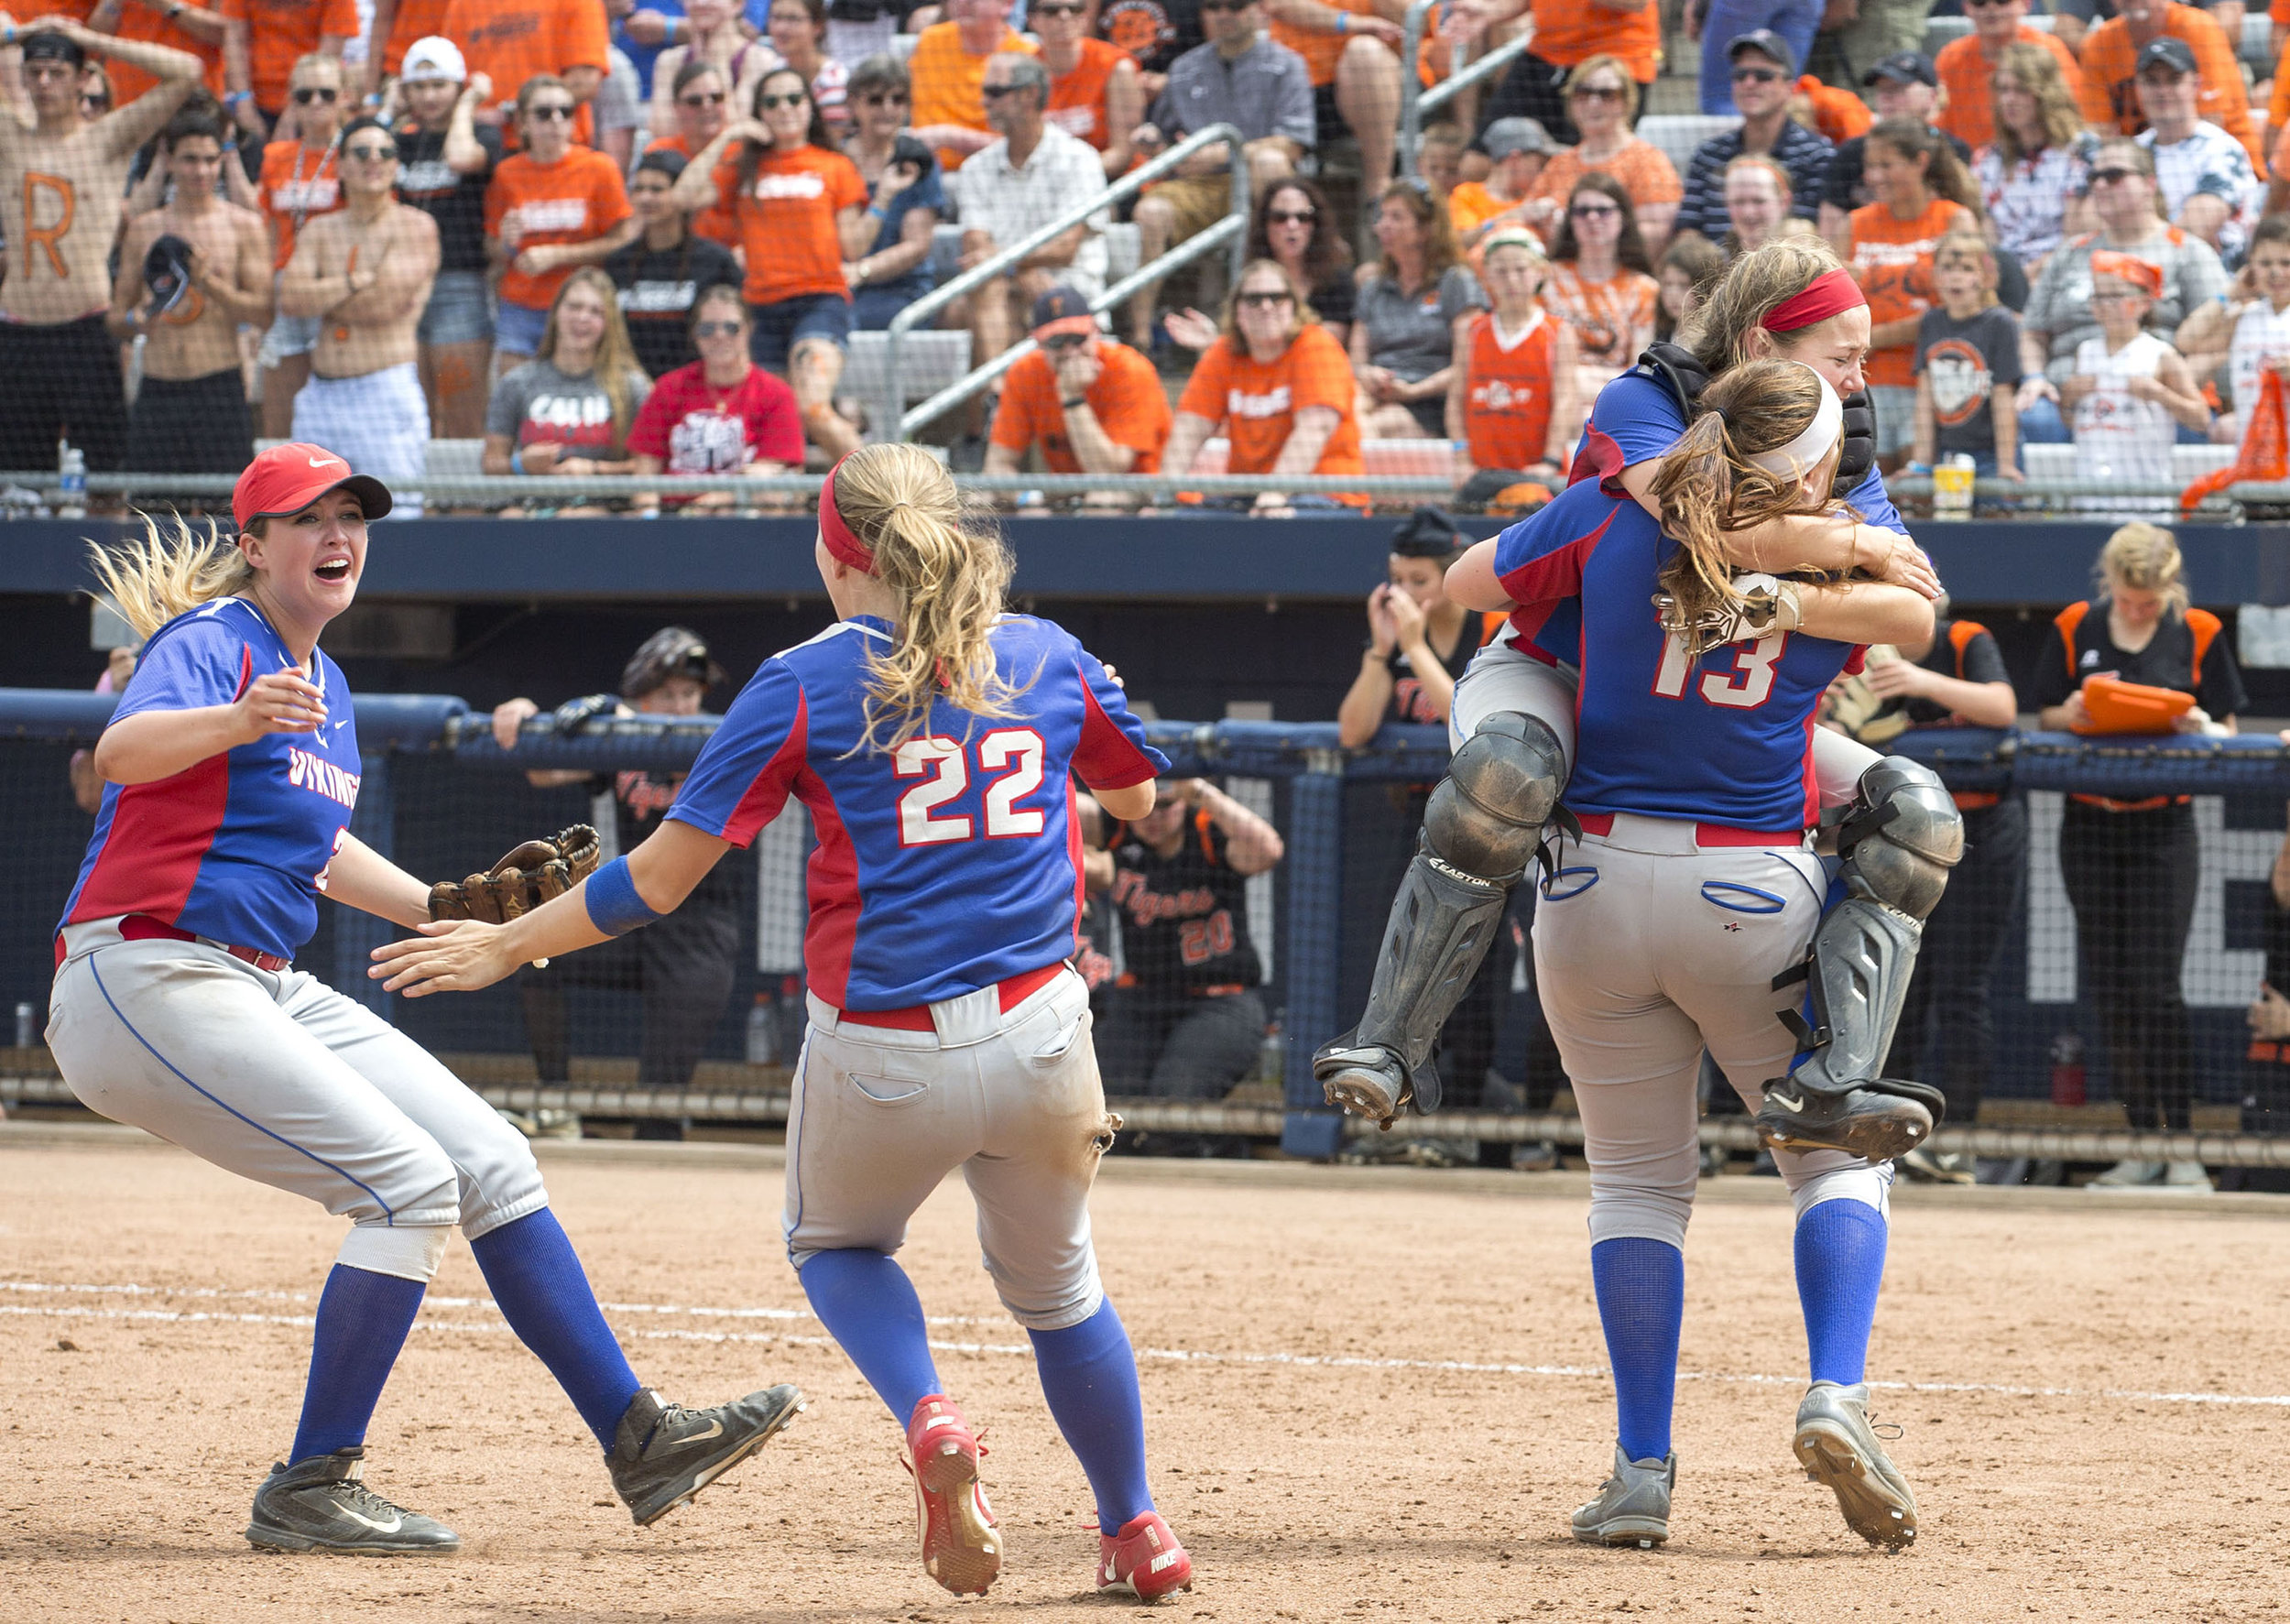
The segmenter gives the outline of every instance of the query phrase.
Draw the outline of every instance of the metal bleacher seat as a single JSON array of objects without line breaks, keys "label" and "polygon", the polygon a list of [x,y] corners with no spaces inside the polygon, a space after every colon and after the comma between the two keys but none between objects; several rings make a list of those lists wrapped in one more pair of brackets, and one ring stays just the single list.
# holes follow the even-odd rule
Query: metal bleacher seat
[{"label": "metal bleacher seat", "polygon": [[2173,448],[2172,479],[2188,483],[2229,466],[2238,448],[2229,445],[2193,445],[2180,444]]},{"label": "metal bleacher seat", "polygon": [[[910,405],[928,398],[962,378],[970,371],[971,336],[967,331],[922,330],[907,333],[900,342],[900,382],[902,399]],[[849,335],[847,361],[836,393],[871,403],[882,398],[888,353],[888,334],[881,332],[854,332]]]},{"label": "metal bleacher seat", "polygon": [[481,457],[484,442],[482,439],[441,439],[430,440],[426,451],[425,472],[428,475],[442,477],[474,477],[482,474]]},{"label": "metal bleacher seat", "polygon": [[[1396,440],[1367,440],[1362,442],[1363,473],[1374,477],[1446,476],[1453,471],[1453,442],[1446,440],[1400,439]],[[1222,437],[1206,440],[1189,472],[1203,474],[1221,474],[1227,471],[1230,442]]]},{"label": "metal bleacher seat", "polygon": [[1655,114],[1640,119],[1634,133],[1663,152],[1682,178],[1685,176],[1696,150],[1706,141],[1738,128],[1741,121],[1738,115],[1689,114]]},{"label": "metal bleacher seat", "polygon": [[919,36],[912,34],[896,34],[891,38],[891,53],[902,65],[909,60],[915,48]]},{"label": "metal bleacher seat", "polygon": [[2030,480],[2066,481],[2075,478],[2075,447],[2070,443],[2053,444],[2023,444],[2021,448],[2021,459],[2023,471]]},{"label": "metal bleacher seat", "polygon": [[[2236,449],[2232,446],[2180,444],[2174,447],[2169,479],[2186,484],[2229,465]],[[2031,480],[2073,480],[2076,476],[2076,448],[2071,444],[2031,444],[2021,447],[2023,469]]]}]

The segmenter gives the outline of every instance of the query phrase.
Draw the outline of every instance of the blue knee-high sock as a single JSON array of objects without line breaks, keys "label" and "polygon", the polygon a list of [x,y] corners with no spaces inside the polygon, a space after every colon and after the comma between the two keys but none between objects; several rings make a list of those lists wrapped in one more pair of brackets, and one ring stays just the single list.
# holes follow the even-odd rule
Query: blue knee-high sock
[{"label": "blue knee-high sock", "polygon": [[799,1276],[813,1311],[904,1428],[922,1398],[943,1392],[931,1355],[921,1304],[909,1278],[892,1258],[872,1248],[838,1248],[815,1253],[802,1264]]},{"label": "blue knee-high sock", "polygon": [[1147,1482],[1140,1395],[1133,1350],[1114,1305],[1107,1299],[1091,1317],[1073,1326],[1052,1331],[1030,1330],[1044,1394],[1057,1424],[1084,1469],[1094,1491],[1100,1530],[1110,1535],[1154,1506]]},{"label": "blue knee-high sock", "polygon": [[289,1463],[361,1444],[377,1401],[420,1307],[427,1283],[337,1263],[331,1270],[318,1306],[309,1379]]},{"label": "blue knee-high sock", "polygon": [[641,1387],[603,1315],[579,1259],[551,1211],[545,1207],[473,1239],[470,1246],[495,1301],[515,1335],[549,1368],[605,1451],[613,1447],[619,1422]]},{"label": "blue knee-high sock", "polygon": [[1838,1198],[1818,1203],[1799,1217],[1794,1233],[1795,1274],[1807,1333],[1812,1379],[1851,1385],[1864,1380],[1867,1351],[1886,1258],[1888,1228],[1884,1216],[1859,1200]]},{"label": "blue knee-high sock", "polygon": [[1617,1393],[1619,1444],[1630,1460],[1662,1459],[1670,1453],[1679,1341],[1684,1310],[1683,1252],[1667,1242],[1627,1236],[1599,1242],[1591,1248],[1594,1284]]}]

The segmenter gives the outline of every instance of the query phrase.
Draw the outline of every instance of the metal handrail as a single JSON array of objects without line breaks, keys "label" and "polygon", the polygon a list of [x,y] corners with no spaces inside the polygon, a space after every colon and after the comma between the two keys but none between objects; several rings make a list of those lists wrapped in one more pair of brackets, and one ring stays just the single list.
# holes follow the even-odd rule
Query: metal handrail
[{"label": "metal handrail", "polygon": [[[1245,237],[1248,225],[1246,210],[1229,214],[1202,232],[1170,249],[1104,291],[1089,303],[1093,315],[1118,309],[1130,298],[1195,258],[1205,256],[1230,239]],[[985,388],[1019,361],[1040,347],[1030,335],[900,417],[896,438],[907,440],[922,426]]]},{"label": "metal handrail", "polygon": [[[1233,214],[1245,220],[1249,206],[1249,171],[1243,135],[1236,126],[1221,123],[1198,131],[1153,159],[1117,180],[1082,207],[1074,208],[907,306],[892,321],[887,332],[884,387],[880,421],[887,426],[902,422],[902,397],[900,382],[900,351],[905,333],[928,325],[945,308],[1001,275],[1059,235],[1142,191],[1145,185],[1168,174],[1195,154],[1222,141],[1227,147]],[[1235,247],[1234,275],[1241,268],[1245,240]]]},{"label": "metal handrail", "polygon": [[1528,49],[1532,37],[1523,34],[1467,62],[1457,62],[1447,78],[1425,92],[1420,86],[1420,52],[1426,19],[1442,0],[1412,0],[1403,20],[1401,72],[1401,116],[1399,160],[1403,177],[1413,178],[1419,173],[1417,161],[1423,115],[1446,104],[1466,89],[1504,69]]}]

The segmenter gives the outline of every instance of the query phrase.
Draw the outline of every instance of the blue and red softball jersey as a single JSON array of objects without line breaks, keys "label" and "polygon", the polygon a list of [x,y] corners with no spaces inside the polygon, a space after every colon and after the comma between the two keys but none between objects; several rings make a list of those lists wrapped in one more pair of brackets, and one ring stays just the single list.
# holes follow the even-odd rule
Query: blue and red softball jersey
[{"label": "blue and red softball jersey", "polygon": [[[1571,483],[1610,477],[1628,466],[1665,455],[1688,427],[1675,396],[1659,380],[1632,369],[1608,382],[1598,395],[1567,475]],[[1881,474],[1872,469],[1847,500],[1866,522],[1907,534],[1907,527],[1886,491]]]},{"label": "blue and red softball jersey", "polygon": [[[1663,631],[1654,600],[1659,569],[1678,549],[1638,503],[1583,482],[1498,538],[1494,564],[1523,635],[1579,669],[1576,758],[1565,801],[1576,812],[1630,812],[1767,832],[1804,829],[1818,819],[1817,792],[1811,771],[1811,729],[1823,692],[1840,672],[1860,669],[1859,647],[1790,632],[1732,643],[1689,659],[1684,639]],[[1557,625],[1543,610],[1569,610],[1576,603],[1572,651],[1550,646]]]},{"label": "blue and red softball jersey", "polygon": [[1009,719],[983,718],[939,699],[925,727],[889,754],[862,748],[870,657],[889,652],[892,628],[878,617],[856,616],[765,661],[729,708],[666,816],[745,847],[793,795],[810,811],[819,843],[810,860],[805,965],[811,990],[836,1008],[867,1012],[902,1008],[960,996],[1070,957],[1079,946],[1082,834],[1073,810],[1074,775],[1094,789],[1123,789],[1151,779],[1168,768],[1100,663],[1053,622],[1011,614],[990,634],[998,672],[1020,692]]},{"label": "blue and red softball jersey", "polygon": [[[210,758],[170,778],[130,786],[106,784],[88,852],[59,926],[138,913],[212,940],[289,958],[314,932],[323,877],[356,801],[362,767],[350,692],[338,666],[316,650],[307,678],[322,691],[329,716],[315,734],[275,733]],[[245,599],[223,598],[203,605],[160,627],[148,641],[113,718],[233,703],[258,676],[298,669],[292,654],[256,607]]]}]

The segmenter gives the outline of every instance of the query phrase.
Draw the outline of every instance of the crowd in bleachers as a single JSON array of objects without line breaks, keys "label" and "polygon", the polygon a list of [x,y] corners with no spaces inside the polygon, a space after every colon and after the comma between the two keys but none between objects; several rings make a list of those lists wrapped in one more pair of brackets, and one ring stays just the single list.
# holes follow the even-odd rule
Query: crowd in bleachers
[{"label": "crowd in bleachers", "polygon": [[[2188,466],[2176,446],[2237,442],[2268,373],[2290,359],[2290,75],[2265,69],[2290,21],[2155,0],[1687,0],[1669,19],[1700,58],[1695,116],[1648,113],[1663,57],[1663,0],[1445,0],[1412,58],[1390,0],[105,0],[8,27],[0,55],[0,220],[8,242],[0,361],[34,384],[0,412],[0,465],[44,469],[67,441],[89,470],[235,473],[257,436],[312,439],[402,482],[421,475],[432,440],[470,445],[471,472],[514,474],[780,473],[899,431],[883,418],[1032,337],[1041,349],[943,420],[958,466],[1062,473],[1452,474],[1466,501],[1518,503],[1555,478],[1598,388],[1685,318],[1698,288],[1742,250],[1783,234],[1824,236],[1869,292],[1876,330],[1867,371],[1889,470],[1968,456],[1979,473],[2016,480],[2048,453],[2089,482],[2168,481]],[[1407,151],[1401,90],[1524,31],[1523,55],[1445,104]],[[1237,163],[1253,199],[1237,277],[1222,246],[1109,302],[1116,282],[1226,219]],[[1241,131],[1243,152],[1209,146],[1134,195],[1084,212],[1134,168],[1220,122]],[[983,266],[998,273],[932,311],[890,380],[878,333],[954,276]],[[1234,503],[1275,512],[1326,503],[1274,490]],[[1073,225],[1014,260],[1006,251],[1060,218]]]}]

